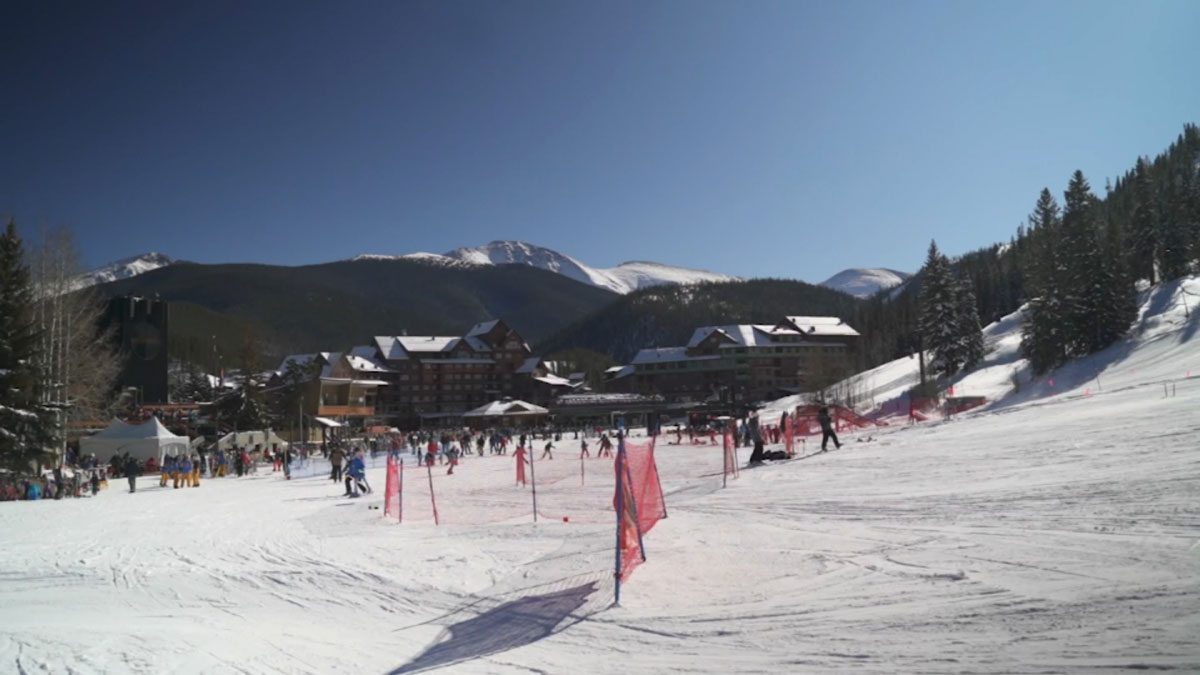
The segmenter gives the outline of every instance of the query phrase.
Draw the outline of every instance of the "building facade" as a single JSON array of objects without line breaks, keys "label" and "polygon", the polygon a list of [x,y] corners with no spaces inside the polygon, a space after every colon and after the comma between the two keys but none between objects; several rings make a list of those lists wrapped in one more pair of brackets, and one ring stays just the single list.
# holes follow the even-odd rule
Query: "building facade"
[{"label": "building facade", "polygon": [[642,349],[628,366],[610,369],[607,390],[662,395],[671,401],[690,400],[758,401],[792,393],[818,390],[849,374],[859,333],[836,317],[786,316],[775,324],[748,324],[700,327],[696,329],[686,346]]},{"label": "building facade", "polygon": [[377,392],[375,416],[380,422],[407,429],[439,425],[440,421],[457,422],[461,414],[502,398],[509,397],[545,406],[559,393],[570,389],[570,382],[549,372],[544,362],[533,354],[525,340],[501,319],[478,323],[464,336],[377,336],[372,344],[353,348],[351,354],[383,368],[372,375],[388,384]]}]

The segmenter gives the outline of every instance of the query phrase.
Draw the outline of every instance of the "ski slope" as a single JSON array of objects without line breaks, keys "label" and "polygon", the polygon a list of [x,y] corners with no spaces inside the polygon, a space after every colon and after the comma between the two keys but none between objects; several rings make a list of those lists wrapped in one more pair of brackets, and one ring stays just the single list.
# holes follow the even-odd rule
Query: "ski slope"
[{"label": "ski slope", "polygon": [[[623,587],[621,607],[612,607],[611,466],[606,459],[586,459],[581,479],[576,441],[564,439],[553,460],[537,460],[540,521],[530,522],[531,493],[513,485],[512,457],[467,458],[451,477],[440,467],[431,475],[444,525],[432,524],[426,475],[407,467],[404,524],[383,521],[380,495],[350,501],[312,465],[287,482],[278,473],[204,481],[200,489],[162,489],[148,476],[132,496],[117,481],[95,499],[0,503],[0,671],[22,673],[399,673],[435,670],[451,673],[1052,673],[1141,671],[1200,672],[1200,346],[1196,314],[1180,319],[1168,288],[1149,291],[1135,337],[1112,353],[1060,371],[1052,390],[1035,381],[986,408],[950,420],[843,434],[843,449],[816,455],[810,438],[803,459],[747,470],[722,489],[720,452],[713,446],[661,443],[657,451],[669,515],[644,538],[649,558]],[[382,493],[382,464],[368,475]],[[1098,388],[1091,367],[1103,363]]]}]

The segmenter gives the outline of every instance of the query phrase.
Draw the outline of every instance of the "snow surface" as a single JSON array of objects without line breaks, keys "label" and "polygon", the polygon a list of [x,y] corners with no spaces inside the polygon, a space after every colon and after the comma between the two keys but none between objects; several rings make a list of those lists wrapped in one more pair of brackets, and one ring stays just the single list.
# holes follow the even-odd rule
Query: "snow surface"
[{"label": "snow surface", "polygon": [[173,264],[175,260],[163,254],[155,252],[151,252],[116,261],[90,271],[74,279],[71,284],[73,289],[83,288],[140,275],[146,272]]},{"label": "snow surface", "polygon": [[[563,439],[551,461],[534,452],[541,520],[530,523],[530,492],[512,485],[513,457],[466,458],[452,477],[436,466],[431,476],[443,525],[432,525],[427,475],[407,466],[403,524],[383,520],[380,494],[347,501],[318,464],[298,468],[291,482],[274,473],[205,481],[199,489],[162,489],[148,476],[131,496],[118,480],[94,499],[0,504],[0,663],[16,672],[205,673],[443,672],[464,673],[1042,673],[1140,671],[1200,672],[1200,348],[1196,313],[1183,316],[1178,283],[1148,290],[1135,336],[1111,353],[1057,371],[1054,388],[1035,380],[986,409],[942,421],[842,433],[843,448],[820,455],[810,437],[801,460],[744,471],[721,490],[721,456],[716,446],[660,443],[657,453],[669,515],[644,538],[648,557],[623,587],[621,606],[612,608],[612,471],[607,459],[578,460],[578,441]],[[368,473],[379,493],[384,485],[382,461]],[[1102,391],[1088,368],[1103,361]]]},{"label": "snow surface", "polygon": [[[1139,316],[1127,337],[1107,349],[1040,376],[1034,375],[1019,351],[1024,308],[984,327],[986,357],[978,367],[953,379],[954,396],[982,396],[988,399],[987,408],[1007,407],[1032,400],[1061,395],[1089,395],[1113,388],[1135,385],[1153,380],[1168,381],[1200,374],[1200,348],[1192,339],[1200,326],[1196,318],[1196,296],[1200,296],[1200,277],[1193,276],[1141,290]],[[859,411],[884,416],[908,413],[907,392],[919,383],[919,361],[915,353],[910,357],[901,358],[849,378],[833,388],[852,395]],[[773,415],[797,404],[806,397],[799,395],[772,402],[764,410],[764,414]]]},{"label": "snow surface", "polygon": [[614,268],[594,268],[571,257],[546,248],[518,241],[494,241],[483,246],[459,248],[442,255],[423,252],[400,255],[386,255],[366,254],[355,257],[354,260],[408,260],[448,266],[511,264],[524,264],[560,274],[584,283],[624,294],[646,287],[669,284],[686,284],[713,281],[733,281],[739,278],[722,274],[643,261],[626,262]]},{"label": "snow surface", "polygon": [[912,276],[910,274],[884,268],[851,268],[842,271],[826,280],[819,285],[841,291],[857,297],[864,298],[871,297],[882,289],[891,288],[900,284]]}]

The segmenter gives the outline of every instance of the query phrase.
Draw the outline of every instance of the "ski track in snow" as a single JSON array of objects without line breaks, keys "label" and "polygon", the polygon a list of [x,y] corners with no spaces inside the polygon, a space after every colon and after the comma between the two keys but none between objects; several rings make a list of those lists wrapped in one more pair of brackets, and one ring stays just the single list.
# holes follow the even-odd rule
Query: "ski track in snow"
[{"label": "ski track in snow", "polygon": [[[95,499],[0,504],[0,672],[45,673],[648,673],[1053,673],[1200,670],[1200,378],[1194,324],[1146,318],[1136,344],[1107,357],[1103,390],[1080,394],[1096,366],[1081,362],[1054,394],[1030,386],[1021,399],[950,420],[843,433],[843,448],[745,472],[720,489],[721,454],[714,446],[673,445],[665,434],[657,451],[669,515],[644,538],[649,558],[623,587],[621,607],[612,607],[611,463],[589,458],[581,484],[576,442],[566,437],[550,461],[534,453],[541,520],[530,523],[530,492],[513,485],[513,457],[466,458],[453,477],[433,472],[443,526],[431,522],[427,474],[407,466],[403,525],[381,519],[383,459],[368,474],[377,494],[347,501],[314,462],[290,482],[266,471],[241,479],[204,480],[199,489],[158,488],[155,477],[143,478],[133,496],[116,480]],[[1170,376],[1175,394],[1165,397],[1161,381]]]}]

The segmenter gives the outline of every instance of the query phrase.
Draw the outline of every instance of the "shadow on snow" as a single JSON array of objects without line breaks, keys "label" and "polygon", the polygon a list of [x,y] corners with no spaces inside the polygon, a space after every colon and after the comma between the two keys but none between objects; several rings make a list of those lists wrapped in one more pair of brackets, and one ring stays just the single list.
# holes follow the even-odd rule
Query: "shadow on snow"
[{"label": "shadow on snow", "polygon": [[[598,590],[596,582],[589,582],[568,589],[524,597],[505,603],[474,617],[449,626],[438,641],[410,662],[392,671],[391,675],[419,672],[488,656],[531,644],[562,630],[584,618],[573,614],[586,604],[589,596]],[[566,618],[575,618],[570,624],[559,627]]]}]

